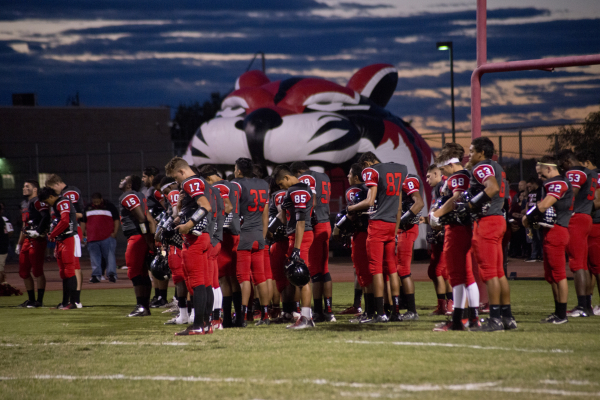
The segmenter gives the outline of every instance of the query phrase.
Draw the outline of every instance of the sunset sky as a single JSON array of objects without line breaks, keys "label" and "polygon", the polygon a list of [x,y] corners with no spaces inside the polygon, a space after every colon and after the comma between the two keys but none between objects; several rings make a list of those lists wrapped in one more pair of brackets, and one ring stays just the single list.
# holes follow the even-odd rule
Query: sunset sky
[{"label": "sunset sky", "polygon": [[[227,93],[232,89],[236,78],[244,72],[255,52],[266,52],[266,73],[273,80],[297,76],[317,76],[333,80],[344,85],[357,69],[373,63],[392,63],[399,69],[399,83],[388,109],[412,123],[421,132],[450,130],[450,83],[448,53],[435,50],[435,42],[450,40],[454,43],[457,129],[468,129],[470,110],[470,75],[475,66],[475,0],[356,0],[154,1],[0,1],[0,105],[11,105],[11,93],[36,92],[40,106],[64,106],[68,97],[78,92],[83,106],[176,106],[181,102],[204,101],[212,91]],[[600,53],[600,0],[488,0],[488,61],[499,61]],[[589,112],[600,110],[600,66],[560,69],[552,73],[539,71],[486,75],[483,80],[483,126],[581,121]]]}]

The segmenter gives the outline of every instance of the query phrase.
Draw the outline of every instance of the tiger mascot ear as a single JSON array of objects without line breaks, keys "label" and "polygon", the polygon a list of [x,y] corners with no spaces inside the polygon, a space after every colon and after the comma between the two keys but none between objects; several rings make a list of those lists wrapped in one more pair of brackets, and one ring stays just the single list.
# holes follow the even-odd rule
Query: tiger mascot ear
[{"label": "tiger mascot ear", "polygon": [[385,107],[391,98],[396,88],[398,80],[398,74],[397,70],[393,65],[387,64],[374,64],[363,68],[357,71],[350,79],[346,86],[351,89],[370,99],[375,104],[383,108]]}]

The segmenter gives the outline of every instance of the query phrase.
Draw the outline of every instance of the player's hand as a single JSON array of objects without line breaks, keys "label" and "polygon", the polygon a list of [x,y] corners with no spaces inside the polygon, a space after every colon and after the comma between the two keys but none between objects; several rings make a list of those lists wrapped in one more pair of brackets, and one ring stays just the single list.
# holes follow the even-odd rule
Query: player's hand
[{"label": "player's hand", "polygon": [[182,234],[187,234],[193,227],[194,226],[193,221],[189,221],[185,224],[183,224],[176,227],[176,231],[177,230]]},{"label": "player's hand", "polygon": [[35,230],[27,230],[26,232],[29,237],[33,238],[37,238],[41,235]]},{"label": "player's hand", "polygon": [[429,218],[426,216],[422,216],[420,217],[419,218],[419,223],[422,224],[429,224]]},{"label": "player's hand", "polygon": [[113,233],[115,232],[111,233],[110,237],[111,237],[116,239],[117,233]]},{"label": "player's hand", "polygon": [[21,250],[21,245],[19,244],[18,243],[15,249],[15,254],[18,255],[20,254]]},{"label": "player's hand", "polygon": [[296,261],[301,259],[300,254],[300,249],[296,248],[294,248],[290,257],[290,259]]}]

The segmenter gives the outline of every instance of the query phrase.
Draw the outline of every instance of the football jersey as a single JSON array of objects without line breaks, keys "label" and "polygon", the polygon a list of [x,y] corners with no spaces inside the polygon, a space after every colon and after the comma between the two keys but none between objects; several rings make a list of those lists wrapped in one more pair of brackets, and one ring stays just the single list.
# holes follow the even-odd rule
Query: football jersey
[{"label": "football jersey", "polygon": [[[58,223],[50,234],[50,238],[56,238],[56,240],[63,240],[77,234],[77,221],[75,208],[68,197],[61,195],[57,199],[53,207],[55,217]],[[61,224],[61,222],[67,222],[65,223]]]},{"label": "football jersey", "polygon": [[329,223],[330,209],[331,183],[327,174],[309,170],[302,174],[298,179],[309,186],[315,198],[315,203],[314,212],[319,223],[325,222]]},{"label": "football jersey", "polygon": [[208,188],[210,192],[211,198],[211,205],[213,217],[208,232],[211,233],[211,243],[214,247],[223,240],[223,226],[225,217],[224,214],[224,206],[222,198],[220,194],[220,190],[214,187],[209,185]]},{"label": "football jersey", "polygon": [[230,182],[226,180],[222,180],[216,183],[212,186],[219,189],[222,199],[228,198],[232,205],[232,210],[227,217],[231,216],[231,222],[229,227],[224,229],[233,235],[239,235],[240,231],[239,204],[239,197],[241,188],[238,184],[234,182]]},{"label": "football jersey", "polygon": [[370,217],[371,220],[381,220],[385,222],[396,222],[400,200],[399,195],[401,192],[403,183],[407,175],[407,168],[405,165],[393,163],[379,163],[366,168],[362,172],[362,178],[368,188],[375,186],[377,187],[377,194],[376,198],[377,206],[375,210]]},{"label": "football jersey", "polygon": [[[194,175],[184,180],[180,185],[182,189],[180,193],[181,199],[181,212],[187,222],[189,220],[199,207],[197,203],[197,198],[204,195],[210,203],[210,198],[207,189],[208,184],[201,176]],[[210,224],[213,217],[213,213],[208,213],[206,216],[206,225],[203,232],[208,232],[208,225]]]},{"label": "football jersey", "polygon": [[[593,223],[596,224],[600,223],[600,209],[597,210],[592,212]],[[598,174],[600,174],[600,168],[593,171],[597,173]]]},{"label": "football jersey", "polygon": [[[152,216],[156,219],[160,213],[164,211],[164,209],[160,201],[163,197],[158,190],[151,189],[147,201],[148,210]],[[157,193],[159,196],[161,197],[157,197]]]},{"label": "football jersey", "polygon": [[241,191],[239,209],[239,214],[243,217],[244,221],[241,230],[242,232],[257,231],[258,230],[262,232],[263,227],[262,216],[264,209],[268,203],[268,196],[269,186],[266,181],[256,178],[241,178],[234,180],[241,186]]},{"label": "football jersey", "polygon": [[61,192],[60,195],[69,199],[74,207],[76,213],[80,213],[83,214],[84,206],[82,197],[81,192],[77,187],[73,186],[65,186]]},{"label": "football jersey", "polygon": [[578,194],[574,196],[573,212],[576,213],[591,214],[593,206],[593,201],[595,197],[595,192],[597,185],[598,177],[598,173],[581,166],[577,166],[565,172],[565,176],[571,184],[572,188],[579,188]]},{"label": "football jersey", "polygon": [[297,221],[305,220],[305,231],[312,231],[311,218],[312,206],[313,208],[312,192],[309,186],[302,182],[299,182],[288,189],[283,199],[282,208],[286,211],[287,225],[287,234],[290,235],[295,233]]},{"label": "football jersey", "polygon": [[178,190],[172,190],[167,194],[166,198],[171,207],[176,207],[178,203],[180,194]]},{"label": "football jersey", "polygon": [[572,214],[573,192],[570,184],[567,179],[559,175],[558,176],[548,179],[543,183],[544,191],[546,196],[554,196],[557,200],[553,206],[556,212],[557,216],[556,224],[567,228]]},{"label": "football jersey", "polygon": [[451,175],[446,181],[447,185],[447,189],[450,193],[452,195],[457,192],[461,193],[467,191],[470,186],[470,173],[466,170],[461,170]]},{"label": "football jersey", "polygon": [[413,206],[415,202],[411,196],[418,191],[423,199],[423,187],[422,183],[420,179],[417,175],[412,174],[408,174],[403,184],[402,188],[403,194],[402,201],[402,205],[403,211],[407,211]]},{"label": "football jersey", "polygon": [[147,211],[146,197],[140,192],[129,190],[122,194],[119,199],[119,214],[123,232],[126,237],[143,234],[139,227],[139,223],[132,213],[133,209],[140,207],[144,215],[146,215]]},{"label": "football jersey", "polygon": [[279,209],[283,202],[286,192],[285,190],[280,190],[271,194],[269,204],[269,219],[276,218],[279,213]]},{"label": "football jersey", "polygon": [[[358,193],[363,192],[366,199],[368,189],[365,184],[360,184],[352,185],[346,190],[345,195],[345,200],[347,205],[354,204],[354,198]],[[357,232],[366,232],[368,227],[369,215],[363,212],[358,218],[360,220],[354,221],[354,226]]]},{"label": "football jersey", "polygon": [[502,211],[504,204],[504,200],[506,193],[506,187],[505,182],[506,176],[502,167],[496,162],[489,159],[478,162],[473,168],[471,175],[471,180],[470,184],[474,194],[478,194],[485,189],[484,183],[487,179],[494,178],[496,179],[499,189],[499,193],[494,196],[491,200],[489,209],[486,212],[484,216],[503,215]]},{"label": "football jersey", "polygon": [[33,197],[32,199],[24,200],[21,205],[21,213],[23,225],[22,226],[23,231],[34,229],[40,234],[46,233],[50,224],[50,212],[48,204],[39,200],[38,197]]}]

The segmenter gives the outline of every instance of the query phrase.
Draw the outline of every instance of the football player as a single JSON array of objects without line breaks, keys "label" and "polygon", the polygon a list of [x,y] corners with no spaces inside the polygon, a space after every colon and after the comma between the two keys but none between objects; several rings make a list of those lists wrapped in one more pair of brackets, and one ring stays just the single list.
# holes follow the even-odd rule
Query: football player
[{"label": "football player", "polygon": [[53,209],[56,220],[56,224],[49,234],[48,239],[56,241],[55,254],[59,268],[60,276],[63,281],[63,300],[56,308],[66,310],[81,308],[76,305],[79,300],[77,290],[77,280],[75,276],[76,259],[81,257],[81,248],[79,243],[75,238],[77,235],[77,219],[75,209],[68,196],[57,194],[53,188],[46,187],[41,190],[39,197],[40,201],[46,202]]},{"label": "football player", "polygon": [[[43,269],[44,260],[47,242],[46,235],[50,222],[49,206],[38,199],[39,184],[36,180],[29,180],[24,183],[22,192],[26,199],[22,202],[21,211],[23,225],[16,248],[15,253],[19,255],[19,276],[23,279],[28,295],[28,299],[18,307],[25,308],[35,308],[42,307],[46,284],[46,280]],[[36,302],[35,294],[34,277],[37,282],[38,291],[38,297]]]},{"label": "football player", "polygon": [[[153,177],[151,187],[147,198],[148,212],[155,221],[161,213],[165,211],[165,207],[166,205],[164,197],[160,190],[160,182],[165,176],[160,173]],[[170,277],[163,280],[152,279],[152,284],[155,290],[155,294],[150,303],[150,307],[153,308],[166,307],[168,304],[168,288]],[[141,182],[144,182],[143,177]]]},{"label": "football player", "polygon": [[154,191],[154,190],[152,183],[154,179],[159,173],[159,169],[154,166],[148,166],[143,169],[142,174],[142,187],[140,191],[145,196],[147,200]]},{"label": "football player", "polygon": [[128,278],[132,281],[136,298],[136,307],[129,315],[129,317],[138,317],[150,315],[149,305],[152,285],[149,277],[146,263],[149,252],[154,250],[154,238],[147,216],[148,212],[145,196],[139,191],[142,185],[141,177],[134,175],[124,177],[118,188],[123,192],[119,199],[119,210],[123,233],[127,238],[127,247],[125,255]]},{"label": "football player", "polygon": [[564,175],[571,184],[574,198],[573,209],[573,214],[569,222],[569,243],[567,247],[567,254],[569,258],[569,268],[573,273],[577,298],[577,306],[567,313],[569,317],[587,317],[593,315],[592,304],[592,297],[593,287],[590,283],[590,276],[588,270],[588,238],[593,225],[591,213],[593,209],[598,177],[596,172],[582,166],[571,150],[564,150],[558,155],[559,167],[565,171]]},{"label": "football player", "polygon": [[535,223],[545,222],[545,216],[549,210],[554,210],[556,218],[554,223],[546,224],[541,228],[543,232],[543,251],[545,279],[551,285],[555,303],[555,311],[540,322],[544,323],[561,324],[568,322],[567,313],[568,286],[566,276],[566,270],[565,251],[569,243],[569,223],[572,213],[571,208],[573,201],[573,192],[570,182],[559,173],[556,159],[544,155],[536,165],[536,170],[540,179],[542,179],[545,192],[545,196],[539,203],[529,210],[522,220],[524,226],[534,228]]},{"label": "football player", "polygon": [[336,322],[332,309],[332,280],[328,269],[329,249],[329,241],[331,236],[330,211],[329,205],[331,192],[331,183],[329,178],[326,174],[310,170],[305,162],[295,162],[290,165],[290,171],[298,177],[299,181],[306,183],[311,189],[313,196],[313,218],[312,225],[314,238],[309,253],[309,261],[313,295],[314,313],[313,318],[314,322]]},{"label": "football player", "polygon": [[[309,186],[302,182],[284,165],[278,165],[273,172],[273,177],[277,185],[286,192],[277,221],[282,222],[287,219],[288,249],[287,253],[288,261],[294,262],[296,261],[305,262],[310,259],[309,254],[313,239],[311,220],[312,204],[312,192]],[[311,300],[312,296],[310,284],[306,284],[300,288],[301,305],[300,316],[293,325],[287,325],[287,328],[297,330],[315,327],[311,312]],[[277,226],[271,225],[275,230]]]},{"label": "football player", "polygon": [[399,296],[399,279],[395,259],[395,240],[402,215],[402,186],[407,174],[407,169],[405,165],[393,163],[383,163],[371,152],[365,152],[359,159],[359,163],[363,168],[362,177],[369,190],[367,198],[359,203],[348,207],[348,212],[362,211],[374,206],[377,201],[377,207],[370,217],[367,242],[367,254],[369,261],[369,270],[373,277],[370,290],[374,295],[377,314],[375,318],[360,321],[364,323],[377,322],[388,322],[388,318],[385,313],[383,297],[384,291],[384,273],[389,276],[391,291],[392,296]]},{"label": "football player", "polygon": [[442,149],[436,161],[442,173],[448,177],[442,194],[448,199],[438,208],[433,208],[430,214],[430,223],[434,228],[441,226],[440,219],[446,216],[443,253],[445,257],[449,279],[453,289],[454,307],[452,320],[434,328],[434,331],[465,330],[462,319],[467,300],[469,305],[468,314],[468,325],[474,328],[478,327],[479,292],[473,275],[471,254],[472,236],[472,227],[469,213],[465,211],[462,218],[448,218],[455,210],[464,193],[469,189],[470,176],[468,171],[463,168],[461,161],[464,156],[464,149],[457,143],[447,143]]},{"label": "football player", "polygon": [[473,166],[470,183],[473,195],[468,205],[476,216],[473,232],[473,250],[479,269],[480,277],[486,285],[489,299],[490,314],[486,324],[480,330],[485,331],[492,331],[516,329],[517,325],[512,314],[510,299],[510,288],[504,272],[503,251],[502,242],[506,229],[506,223],[502,210],[506,193],[505,181],[505,174],[501,166],[491,159],[494,153],[494,144],[489,138],[481,137],[472,141],[469,151],[470,157],[470,162]]},{"label": "football player", "polygon": [[[64,197],[68,197],[75,209],[77,220],[78,222],[83,216],[84,204],[81,192],[77,187],[65,184],[60,176],[53,174],[48,177],[45,183],[46,186],[52,188],[57,193]],[[77,282],[77,295],[76,293],[77,301],[76,303],[79,309],[83,306],[79,300],[83,282],[79,258],[75,258],[75,271]],[[74,239],[79,242],[79,247],[82,239],[82,231],[78,224],[77,229],[77,238]]]},{"label": "football player", "polygon": [[[267,249],[265,241],[268,223],[268,185],[266,181],[254,177],[252,160],[246,158],[238,158],[235,163],[234,173],[236,178],[235,182],[241,186],[240,203],[240,216],[244,219],[241,228],[240,240],[237,249],[237,257],[236,270],[237,278],[242,290],[242,307],[241,314],[236,314],[236,326],[245,328],[246,324],[243,316],[248,314],[248,305],[253,282],[256,286],[261,307],[261,319],[256,324],[257,326],[270,324],[268,306],[270,302],[269,289],[264,270],[264,253]],[[251,276],[254,282],[250,281]]]},{"label": "football player", "polygon": [[403,195],[402,206],[403,213],[397,234],[397,266],[399,275],[401,280],[401,290],[403,298],[403,303],[407,308],[407,312],[399,316],[399,306],[398,299],[393,299],[394,303],[394,311],[391,320],[400,320],[404,321],[413,320],[418,320],[418,315],[416,310],[414,290],[414,284],[411,275],[411,265],[414,243],[419,234],[419,216],[424,206],[422,191],[422,183],[418,175],[408,174],[402,186]]},{"label": "football player", "polygon": [[194,172],[187,162],[179,157],[173,157],[165,167],[167,175],[172,177],[180,184],[181,190],[180,195],[181,209],[180,214],[182,218],[176,228],[184,237],[184,244],[182,252],[184,271],[188,289],[193,296],[194,319],[192,324],[183,331],[176,333],[177,336],[196,335],[206,334],[204,325],[207,302],[206,283],[209,279],[206,275],[208,270],[208,252],[210,248],[211,235],[208,231],[208,226],[212,217],[212,209],[208,195],[207,188],[208,183]]}]

